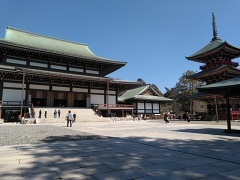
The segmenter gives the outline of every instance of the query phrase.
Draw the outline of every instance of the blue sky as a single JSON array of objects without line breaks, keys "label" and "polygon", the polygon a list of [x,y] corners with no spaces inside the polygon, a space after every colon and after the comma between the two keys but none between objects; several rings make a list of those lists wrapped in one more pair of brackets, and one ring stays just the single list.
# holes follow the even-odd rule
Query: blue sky
[{"label": "blue sky", "polygon": [[[88,44],[89,47],[96,55],[110,59],[128,62],[126,66],[109,75],[110,77],[136,81],[139,77],[149,84],[156,84],[162,92],[165,92],[165,87],[170,88],[174,87],[176,83],[185,71],[190,70],[199,71],[200,63],[189,61],[185,57],[194,53],[210,42],[212,38],[212,12],[214,12],[216,18],[218,34],[220,38],[235,46],[240,47],[240,0],[144,0],[1,0],[0,26],[0,38],[4,38],[5,34],[5,30],[8,26],[52,37]],[[234,62],[240,62],[238,57]]]}]

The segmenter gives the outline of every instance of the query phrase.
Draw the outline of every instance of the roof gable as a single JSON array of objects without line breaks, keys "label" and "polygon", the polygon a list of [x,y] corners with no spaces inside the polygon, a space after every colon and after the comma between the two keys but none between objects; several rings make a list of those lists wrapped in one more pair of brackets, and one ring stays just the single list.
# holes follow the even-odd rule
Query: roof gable
[{"label": "roof gable", "polygon": [[156,101],[172,101],[172,99],[169,99],[161,96],[149,85],[145,85],[147,86],[144,86],[137,88],[126,91],[123,95],[119,97],[119,101],[123,101],[131,99],[147,100]]}]

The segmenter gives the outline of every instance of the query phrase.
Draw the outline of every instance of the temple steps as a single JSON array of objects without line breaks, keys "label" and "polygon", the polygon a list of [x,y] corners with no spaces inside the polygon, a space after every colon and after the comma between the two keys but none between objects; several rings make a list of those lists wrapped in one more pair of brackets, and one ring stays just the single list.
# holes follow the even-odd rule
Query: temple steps
[{"label": "temple steps", "polygon": [[[66,122],[65,118],[67,115],[69,110],[71,110],[72,113],[76,113],[76,123],[81,122],[111,122],[112,120],[111,118],[107,117],[100,117],[90,108],[75,108],[51,107],[53,108],[45,107],[36,107],[35,109],[34,107],[36,122],[37,124],[46,123],[62,123]],[[54,112],[56,108],[57,112],[59,109],[61,112],[60,118],[57,116],[58,117],[54,118]],[[39,114],[40,108],[42,112],[41,117],[42,118],[39,118]],[[45,119],[44,113],[45,115],[45,111],[47,111],[47,116]]]}]

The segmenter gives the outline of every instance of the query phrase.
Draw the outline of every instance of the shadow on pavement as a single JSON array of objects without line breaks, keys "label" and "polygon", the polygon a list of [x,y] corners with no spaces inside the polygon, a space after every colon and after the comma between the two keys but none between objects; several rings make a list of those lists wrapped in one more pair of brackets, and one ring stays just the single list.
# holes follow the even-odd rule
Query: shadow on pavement
[{"label": "shadow on pavement", "polygon": [[[6,167],[1,162],[0,169],[0,179],[94,179],[92,180],[101,179],[173,179],[193,179],[197,178],[216,179],[239,178],[240,160],[240,145],[239,140],[229,138],[230,134],[227,134],[218,129],[206,128],[208,129],[192,129],[178,130],[179,132],[196,133],[200,134],[219,135],[226,137],[222,138],[199,140],[182,140],[178,139],[172,140],[164,138],[149,139],[145,137],[111,138],[95,138],[78,140],[79,137],[71,135],[53,136],[49,136],[42,139],[40,144],[14,145],[8,148],[13,154],[17,153],[19,164],[15,165],[11,164]],[[59,127],[60,132],[62,127]]]}]

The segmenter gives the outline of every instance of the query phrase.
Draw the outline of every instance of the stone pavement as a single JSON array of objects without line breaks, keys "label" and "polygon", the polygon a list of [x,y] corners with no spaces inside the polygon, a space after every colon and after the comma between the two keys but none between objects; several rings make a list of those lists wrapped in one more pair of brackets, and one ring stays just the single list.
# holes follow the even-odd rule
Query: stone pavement
[{"label": "stone pavement", "polygon": [[[66,128],[76,131],[81,131],[110,137],[103,139],[88,140],[61,142],[57,142],[37,144],[28,144],[5,146],[0,146],[0,179],[86,179],[99,180],[136,179],[138,180],[165,179],[240,179],[240,134],[228,134],[223,131],[226,129],[226,122],[195,122],[173,121],[166,125],[163,121],[122,121],[120,122],[75,123],[74,122],[73,127],[66,127],[65,123],[54,124],[49,124],[49,126],[59,127],[59,130]],[[232,124],[234,129],[240,129],[240,123],[237,122]]]}]

